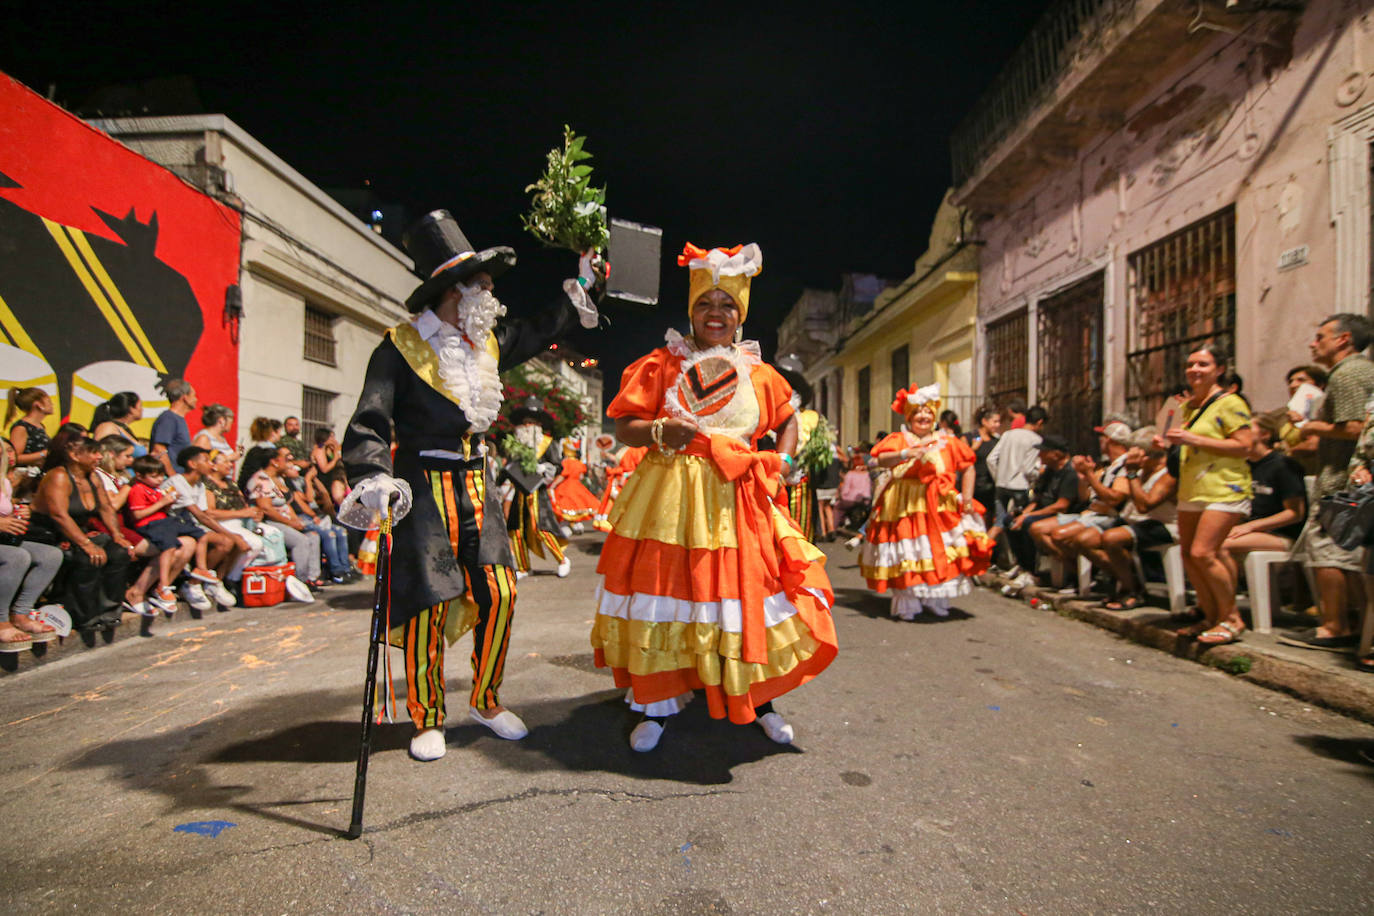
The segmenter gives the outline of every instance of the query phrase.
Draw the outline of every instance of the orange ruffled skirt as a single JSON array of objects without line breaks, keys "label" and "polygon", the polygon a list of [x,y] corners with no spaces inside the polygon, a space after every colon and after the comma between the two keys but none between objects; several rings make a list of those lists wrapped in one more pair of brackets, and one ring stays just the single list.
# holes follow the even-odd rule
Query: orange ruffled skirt
[{"label": "orange ruffled skirt", "polygon": [[983,507],[975,502],[970,515],[960,513],[957,494],[953,490],[938,491],[913,478],[895,478],[880,496],[879,504],[868,525],[860,559],[861,570],[870,588],[880,593],[889,590],[909,590],[915,597],[945,599],[967,594],[971,589],[969,578],[987,570],[993,549],[982,520]]},{"label": "orange ruffled skirt", "polygon": [[[725,480],[708,458],[650,452],[626,482],[610,516],[611,527],[598,564],[597,612],[590,637],[598,667],[611,667],[617,686],[629,689],[635,707],[665,704],[679,708],[690,691],[704,690],[711,716],[742,724],[755,721],[754,708],[816,677],[838,653],[831,609],[834,599],[821,552],[805,539],[789,516],[774,504],[767,504],[772,529],[762,546],[776,557],[777,576],[769,576],[762,557],[744,555],[737,542],[735,483]],[[746,662],[742,656],[745,614],[762,615],[767,648],[766,662]],[[762,609],[747,610],[739,598],[741,572],[765,583]]]},{"label": "orange ruffled skirt", "polygon": [[582,522],[594,518],[601,501],[578,479],[566,478],[551,492],[555,513],[560,520],[566,522]]}]

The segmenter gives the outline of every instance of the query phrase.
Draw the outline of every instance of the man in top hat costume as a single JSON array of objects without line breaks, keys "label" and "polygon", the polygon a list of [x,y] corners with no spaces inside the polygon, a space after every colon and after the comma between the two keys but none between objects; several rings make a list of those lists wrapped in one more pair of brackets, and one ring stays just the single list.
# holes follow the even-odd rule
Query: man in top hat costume
[{"label": "man in top hat costume", "polygon": [[[390,642],[404,648],[408,709],[417,730],[409,749],[417,760],[433,760],[445,754],[444,646],[474,628],[473,677],[470,717],[505,739],[519,739],[527,733],[523,722],[498,700],[515,599],[512,558],[483,437],[499,412],[503,397],[499,372],[539,354],[578,322],[594,328],[599,317],[586,291],[596,280],[584,255],[579,278],[566,280],[557,303],[516,318],[492,295],[493,281],[515,264],[515,251],[504,246],[475,251],[447,210],[429,213],[406,233],[402,241],[423,281],[406,301],[414,318],[389,330],[370,358],[359,400],[342,445],[352,490],[339,512],[345,522],[382,510],[397,498],[391,565]],[[391,449],[393,429],[397,445],[393,464]]]},{"label": "man in top hat costume", "polygon": [[567,577],[571,568],[571,561],[562,550],[567,541],[555,513],[548,487],[558,473],[556,444],[553,434],[554,420],[537,397],[532,396],[521,406],[510,413],[515,439],[534,453],[538,462],[538,469],[527,473],[514,458],[506,462],[504,474],[514,486],[507,524],[516,569],[520,577],[528,573],[531,567],[529,555],[531,551],[537,556],[556,561],[558,577]]}]

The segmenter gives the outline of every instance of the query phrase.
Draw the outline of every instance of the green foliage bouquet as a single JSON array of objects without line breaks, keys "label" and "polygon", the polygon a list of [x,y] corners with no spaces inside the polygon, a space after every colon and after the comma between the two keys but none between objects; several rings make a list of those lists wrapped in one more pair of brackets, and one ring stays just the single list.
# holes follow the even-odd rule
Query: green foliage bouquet
[{"label": "green foliage bouquet", "polygon": [[591,186],[592,167],[584,162],[593,157],[582,148],[586,137],[578,136],[569,126],[564,125],[564,146],[548,151],[546,170],[538,180],[525,188],[526,193],[533,192],[530,211],[522,220],[524,228],[546,246],[569,249],[579,254],[604,250],[610,238],[604,213],[605,189]]},{"label": "green foliage bouquet", "polygon": [[829,467],[835,457],[834,451],[835,435],[828,423],[827,419],[822,415],[808,438],[797,451],[796,460],[799,466],[804,467],[813,473],[819,473]]}]

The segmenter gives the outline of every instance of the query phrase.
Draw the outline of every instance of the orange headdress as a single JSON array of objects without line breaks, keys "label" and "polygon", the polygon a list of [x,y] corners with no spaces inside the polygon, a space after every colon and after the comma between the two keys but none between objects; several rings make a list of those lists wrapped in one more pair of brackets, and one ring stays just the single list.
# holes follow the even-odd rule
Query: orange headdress
[{"label": "orange headdress", "polygon": [[738,306],[740,323],[744,322],[747,316],[751,279],[761,271],[762,255],[758,244],[738,245],[728,248],[717,247],[709,250],[687,243],[678,259],[678,264],[689,268],[689,311],[703,294],[718,288],[729,294]]},{"label": "orange headdress", "polygon": [[914,386],[898,391],[891,409],[905,418],[919,406],[927,406],[934,414],[938,414],[941,402],[939,383],[935,383],[919,388]]}]

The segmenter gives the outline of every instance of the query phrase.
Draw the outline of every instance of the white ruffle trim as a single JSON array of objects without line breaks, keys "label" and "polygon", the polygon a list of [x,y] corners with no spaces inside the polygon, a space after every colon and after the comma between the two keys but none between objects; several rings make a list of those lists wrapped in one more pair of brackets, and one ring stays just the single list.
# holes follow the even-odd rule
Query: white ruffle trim
[{"label": "white ruffle trim", "polygon": [[894,601],[904,597],[925,599],[951,599],[970,594],[972,589],[971,581],[967,576],[959,575],[953,579],[935,585],[919,584],[902,589],[895,589],[891,590]]},{"label": "white ruffle trim", "polygon": [[756,365],[762,362],[760,344],[755,340],[745,340],[731,346],[721,346],[702,351],[698,351],[691,338],[685,336],[675,329],[669,328],[665,333],[666,348],[673,354],[685,360],[692,359],[692,364],[711,355],[717,355],[733,360],[734,350],[744,355],[748,365]]},{"label": "white ruffle trim", "polygon": [[398,500],[393,509],[393,523],[399,521],[409,513],[413,504],[413,495],[409,483],[402,479],[383,474],[379,474],[368,478],[353,487],[339,506],[336,518],[342,524],[353,529],[366,531],[380,523],[380,511],[366,504],[364,499],[374,494],[381,494],[375,500],[368,498],[367,502],[385,503],[388,494],[393,491],[398,493]]},{"label": "white ruffle trim", "polygon": [[633,688],[627,688],[626,695],[626,702],[632,710],[643,713],[652,717],[665,717],[677,714],[691,702],[694,696],[693,692],[689,691],[675,697],[646,704],[637,703],[634,699]]},{"label": "white ruffle trim", "polygon": [[[742,604],[737,598],[705,602],[693,602],[671,597],[642,594],[622,595],[608,591],[604,586],[604,577],[599,576],[595,595],[598,615],[622,619],[658,623],[704,623],[718,626],[725,632],[742,633]],[[770,628],[796,615],[799,609],[781,592],[764,597],[764,614],[765,626]],[[813,589],[806,589],[824,606],[830,607],[823,593]]]},{"label": "white ruffle trim", "polygon": [[441,328],[431,341],[438,360],[438,371],[445,387],[461,405],[474,433],[484,433],[496,419],[503,401],[503,390],[497,359],[483,346],[479,349],[469,345],[461,331],[444,322],[440,322]]},{"label": "white ruffle trim", "polygon": [[762,253],[760,248],[755,242],[742,246],[738,253],[730,255],[720,248],[710,249],[704,258],[694,258],[687,263],[689,270],[705,269],[711,271],[714,282],[718,283],[721,276],[756,276],[762,269]]}]

